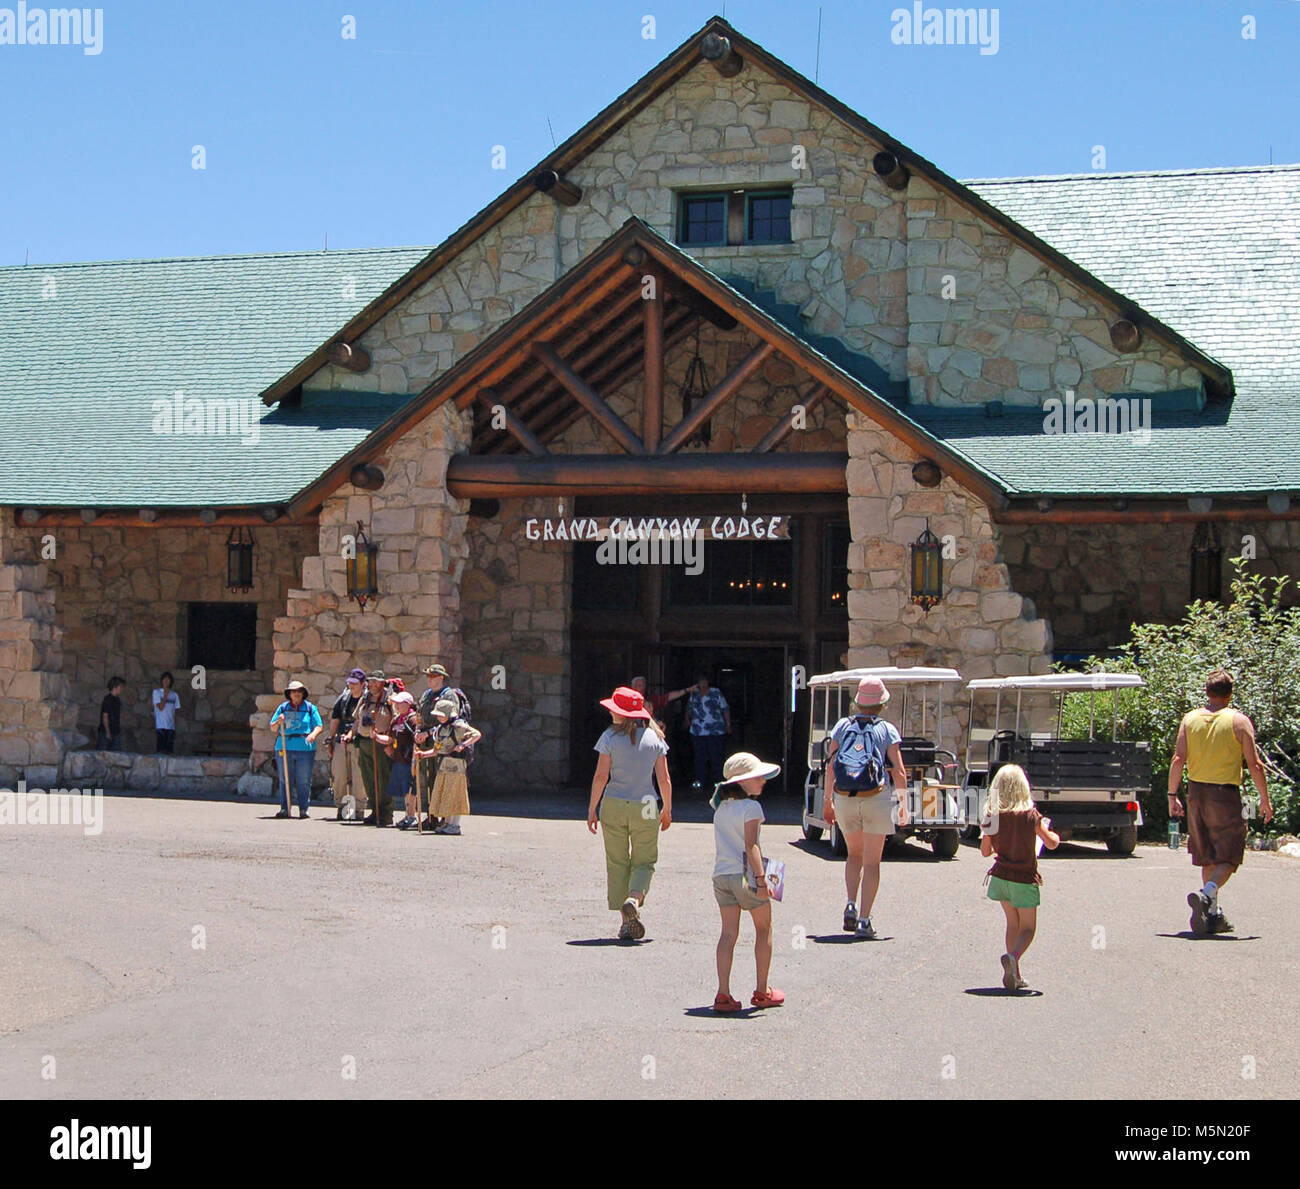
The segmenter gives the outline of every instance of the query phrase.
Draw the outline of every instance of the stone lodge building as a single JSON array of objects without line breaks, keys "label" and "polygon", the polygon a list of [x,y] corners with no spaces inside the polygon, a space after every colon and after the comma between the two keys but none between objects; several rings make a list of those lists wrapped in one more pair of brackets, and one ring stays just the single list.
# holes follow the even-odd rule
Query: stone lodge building
[{"label": "stone lodge building", "polygon": [[[114,778],[85,751],[108,676],[124,675],[128,748],[153,750],[148,695],[162,669],[173,670],[183,707],[175,759],[114,761],[135,787],[218,779],[269,762],[268,715],[292,676],[327,710],[347,668],[381,666],[418,691],[429,659],[441,659],[467,690],[486,736],[472,777],[479,787],[553,787],[589,781],[601,697],[639,671],[667,689],[707,672],[733,702],[737,745],[782,758],[800,788],[806,694],[790,712],[789,674],[871,664],[951,664],[968,677],[1029,672],[1123,643],[1133,620],[1175,620],[1191,597],[1226,588],[1227,561],[1250,538],[1256,567],[1296,571],[1300,480],[1300,166],[1280,166],[957,182],[716,17],[438,247],[0,268],[4,352],[0,485],[0,782]],[[697,517],[707,529],[702,566],[601,565],[595,540],[569,540],[573,523]],[[928,610],[913,599],[910,551],[928,527],[946,554],[939,600]],[[376,549],[377,591],[362,605],[348,594],[348,545],[361,532]],[[231,545],[252,541],[251,576],[230,582]],[[775,539],[738,535],[740,518],[783,526]],[[1129,420],[1098,433],[1090,418],[1104,410]]]}]

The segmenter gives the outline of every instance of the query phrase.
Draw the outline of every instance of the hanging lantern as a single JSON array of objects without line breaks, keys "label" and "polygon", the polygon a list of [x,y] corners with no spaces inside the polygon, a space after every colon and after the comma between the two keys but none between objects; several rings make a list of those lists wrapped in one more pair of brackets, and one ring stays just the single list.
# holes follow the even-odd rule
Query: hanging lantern
[{"label": "hanging lantern", "polygon": [[357,600],[359,607],[363,609],[368,599],[378,594],[377,575],[377,547],[370,542],[358,520],[355,544],[353,555],[346,559],[347,596]]},{"label": "hanging lantern", "polygon": [[1202,600],[1222,602],[1222,548],[1217,526],[1206,521],[1196,524],[1191,547],[1191,578],[1190,601]]},{"label": "hanging lantern", "polygon": [[[705,398],[711,390],[704,361],[700,352],[699,324],[697,321],[696,334],[695,353],[689,364],[681,390],[682,412],[683,420],[687,417],[696,404]],[[711,421],[706,421],[694,436],[707,445],[711,443]]]},{"label": "hanging lantern", "polygon": [[911,601],[927,611],[939,603],[942,597],[942,549],[940,541],[931,533],[928,521],[926,529],[911,547]]},{"label": "hanging lantern", "polygon": [[227,584],[232,593],[249,593],[253,582],[253,554],[254,542],[249,529],[245,527],[232,528],[227,542],[228,566]]}]

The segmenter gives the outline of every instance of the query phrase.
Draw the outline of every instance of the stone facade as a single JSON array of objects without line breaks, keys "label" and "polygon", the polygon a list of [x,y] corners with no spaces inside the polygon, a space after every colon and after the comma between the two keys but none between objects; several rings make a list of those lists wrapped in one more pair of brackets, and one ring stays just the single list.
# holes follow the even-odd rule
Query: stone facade
[{"label": "stone facade", "polygon": [[[1057,649],[1104,653],[1127,641],[1134,622],[1172,623],[1183,617],[1190,595],[1190,557],[1195,525],[1187,523],[1164,525],[1067,525],[1046,524],[1001,526],[1001,548],[1015,589],[1043,606],[1053,607],[1052,624]],[[1223,559],[1223,594],[1227,597],[1233,572],[1228,559],[1246,553],[1249,571],[1275,575],[1300,573],[1300,521],[1219,524]],[[1299,593],[1293,587],[1284,594],[1284,601],[1293,605]]]},{"label": "stone facade", "polygon": [[[447,460],[468,445],[469,417],[443,405],[395,443],[387,453],[373,460],[386,474],[382,489],[369,493],[346,483],[328,498],[321,510],[316,552],[301,559],[301,585],[288,591],[285,610],[273,622],[274,689],[280,690],[293,677],[302,680],[326,716],[349,668],[356,666],[400,676],[417,695],[425,686],[420,671],[435,657],[455,673],[461,661],[460,585],[466,559],[467,502],[453,499],[445,489]],[[358,522],[378,549],[377,569],[380,594],[362,609],[346,595],[345,536],[355,535]],[[281,695],[267,693],[257,699],[257,712],[253,717],[253,768],[262,768],[270,762],[273,742],[267,722]],[[318,773],[326,762],[321,748]]]}]

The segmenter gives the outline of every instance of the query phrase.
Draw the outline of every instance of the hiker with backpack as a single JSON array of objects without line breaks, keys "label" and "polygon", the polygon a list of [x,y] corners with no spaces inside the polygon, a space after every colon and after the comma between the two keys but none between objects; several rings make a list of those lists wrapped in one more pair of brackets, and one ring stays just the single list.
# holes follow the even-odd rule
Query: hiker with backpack
[{"label": "hiker with backpack", "polygon": [[433,747],[413,752],[418,759],[437,758],[437,776],[430,796],[429,813],[431,819],[441,819],[441,823],[433,828],[435,834],[457,836],[461,835],[460,816],[470,814],[467,778],[467,768],[473,757],[473,747],[482,737],[482,732],[459,718],[457,702],[449,696],[435,703],[432,709],[436,724],[429,736]]},{"label": "hiker with backpack", "polygon": [[[428,687],[421,695],[417,706],[418,728],[415,738],[417,745],[425,746],[439,723],[433,710],[438,701],[449,698],[457,702],[457,719],[467,724],[471,722],[471,708],[469,700],[461,689],[450,684],[450,674],[442,664],[433,661],[425,670]],[[429,750],[430,758],[420,761],[420,787],[425,790],[434,789],[440,758],[434,748]],[[421,827],[426,831],[436,830],[442,823],[430,812]]]},{"label": "hiker with backpack", "polygon": [[863,939],[876,938],[870,917],[879,885],[881,857],[885,838],[908,821],[906,805],[907,776],[902,762],[899,730],[878,715],[891,697],[882,680],[870,675],[862,679],[852,703],[858,712],[836,722],[827,742],[827,784],[823,817],[829,825],[837,822],[847,847],[845,880],[848,898],[843,915],[843,930]]}]

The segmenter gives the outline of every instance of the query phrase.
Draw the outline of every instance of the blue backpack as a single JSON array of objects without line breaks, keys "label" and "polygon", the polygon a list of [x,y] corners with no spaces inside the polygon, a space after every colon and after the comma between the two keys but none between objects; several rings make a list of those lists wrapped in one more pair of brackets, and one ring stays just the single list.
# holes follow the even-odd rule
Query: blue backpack
[{"label": "blue backpack", "polygon": [[878,719],[864,716],[855,716],[844,731],[842,741],[835,753],[833,761],[834,781],[837,792],[876,792],[885,784],[885,766],[877,748],[872,726]]}]

